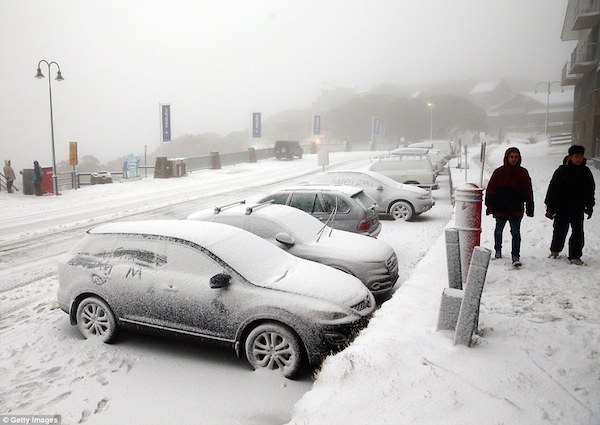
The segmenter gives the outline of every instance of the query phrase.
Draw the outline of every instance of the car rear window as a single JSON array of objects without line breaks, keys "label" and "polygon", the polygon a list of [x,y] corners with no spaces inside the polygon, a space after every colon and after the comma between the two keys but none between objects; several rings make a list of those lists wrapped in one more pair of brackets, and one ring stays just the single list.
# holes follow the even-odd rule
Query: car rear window
[{"label": "car rear window", "polygon": [[367,195],[362,191],[361,191],[351,197],[356,200],[366,209],[368,209],[372,207],[377,203],[374,199]]}]

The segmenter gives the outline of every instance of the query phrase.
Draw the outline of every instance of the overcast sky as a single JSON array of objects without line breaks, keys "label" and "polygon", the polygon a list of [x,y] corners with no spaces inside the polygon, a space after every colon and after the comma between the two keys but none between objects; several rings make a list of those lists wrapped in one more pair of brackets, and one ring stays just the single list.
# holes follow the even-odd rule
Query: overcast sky
[{"label": "overcast sky", "polygon": [[[52,166],[48,79],[34,79],[39,60],[58,61],[65,81],[52,81],[57,162],[68,159],[68,141],[78,141],[79,157],[91,153],[103,162],[128,153],[143,154],[145,144],[152,153],[160,144],[159,103],[172,104],[172,137],[213,131],[222,134],[249,128],[251,112],[263,112],[263,119],[284,109],[308,107],[325,87],[352,87],[364,91],[384,83],[410,84],[473,78],[484,80],[521,76],[537,81],[560,80],[560,73],[575,44],[559,40],[568,0],[262,0],[66,1],[0,0],[0,159],[12,159],[16,169],[29,168],[35,158],[44,166]],[[50,75],[54,79],[57,71],[53,64]],[[48,77],[47,65],[41,71]]]}]

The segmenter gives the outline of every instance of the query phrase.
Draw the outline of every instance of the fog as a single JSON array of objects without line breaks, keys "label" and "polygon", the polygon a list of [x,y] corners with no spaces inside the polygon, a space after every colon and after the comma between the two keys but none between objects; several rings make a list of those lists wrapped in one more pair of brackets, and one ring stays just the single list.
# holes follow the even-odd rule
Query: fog
[{"label": "fog", "polygon": [[[65,1],[0,0],[0,159],[12,159],[15,170],[30,168],[35,158],[44,166],[52,166],[48,78],[52,78],[56,154],[57,162],[68,159],[68,141],[78,141],[79,157],[92,154],[103,162],[131,153],[137,154],[158,149],[160,142],[159,103],[171,103],[172,137],[213,132],[223,134],[250,128],[251,112],[262,112],[263,120],[284,109],[310,107],[324,88],[349,87],[363,92],[382,84],[421,84],[474,78],[480,80],[521,77],[537,81],[560,80],[561,69],[575,45],[559,40],[568,0],[340,0],[138,1]],[[39,60],[57,61],[65,80],[55,81],[57,67],[41,67],[46,79],[34,79]]]}]

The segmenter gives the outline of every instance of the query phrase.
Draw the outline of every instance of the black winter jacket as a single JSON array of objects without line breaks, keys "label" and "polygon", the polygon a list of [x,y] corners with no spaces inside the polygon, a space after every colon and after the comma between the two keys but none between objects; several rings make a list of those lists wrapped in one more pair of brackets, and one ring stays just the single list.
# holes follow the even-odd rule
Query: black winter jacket
[{"label": "black winter jacket", "polygon": [[562,165],[557,168],[554,173],[550,182],[546,195],[545,202],[547,211],[553,214],[562,215],[580,213],[587,211],[591,212],[595,204],[595,182],[591,171],[586,165],[586,159],[581,165],[577,166],[570,162],[565,158]]}]

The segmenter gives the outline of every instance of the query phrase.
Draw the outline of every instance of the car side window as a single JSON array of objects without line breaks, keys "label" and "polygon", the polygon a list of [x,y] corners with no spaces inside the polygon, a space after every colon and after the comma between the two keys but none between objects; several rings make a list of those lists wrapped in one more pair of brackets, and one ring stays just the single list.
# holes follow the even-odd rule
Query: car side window
[{"label": "car side window", "polygon": [[335,209],[337,201],[337,213],[347,213],[350,211],[350,207],[346,201],[340,197],[332,194],[323,194],[323,211],[327,212],[331,212]]},{"label": "car side window", "polygon": [[313,211],[313,207],[316,194],[312,193],[297,193],[297,192],[292,195],[291,201],[289,205],[296,208],[300,209],[305,212],[310,213]]},{"label": "car side window", "polygon": [[282,192],[284,193],[276,193],[268,196],[260,200],[261,204],[263,202],[269,202],[271,201],[276,204],[286,205],[289,195],[289,193]]},{"label": "car side window", "polygon": [[202,252],[197,248],[178,242],[171,241],[167,245],[167,257],[169,260],[164,270],[168,273],[194,275],[193,283],[202,284],[206,283],[207,287],[210,278],[216,274],[224,272],[224,268],[213,259],[206,254]]}]

